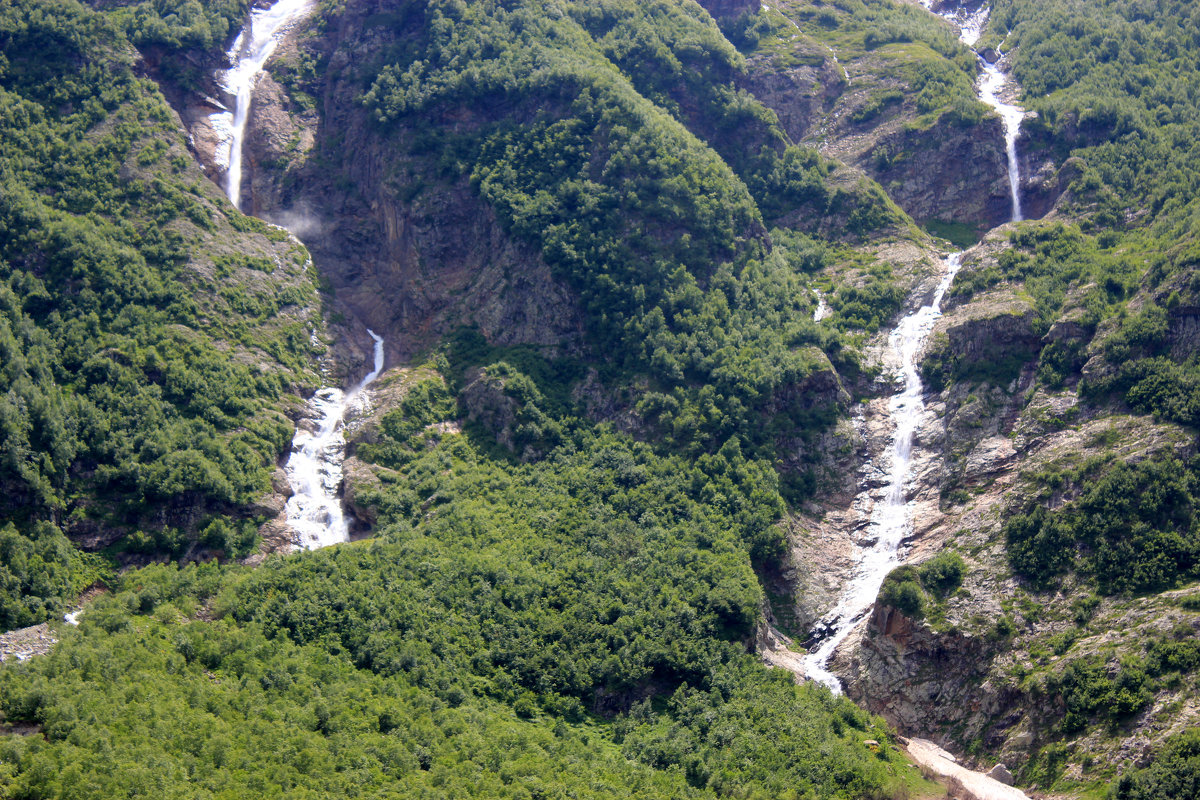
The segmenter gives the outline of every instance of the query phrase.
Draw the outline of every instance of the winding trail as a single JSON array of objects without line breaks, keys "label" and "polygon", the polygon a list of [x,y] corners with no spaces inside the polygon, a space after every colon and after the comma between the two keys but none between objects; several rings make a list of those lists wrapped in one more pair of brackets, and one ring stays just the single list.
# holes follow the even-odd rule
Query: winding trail
[{"label": "winding trail", "polygon": [[946,782],[948,791],[965,800],[1030,800],[1023,791],[985,774],[968,769],[958,764],[955,757],[929,740],[914,738],[907,741],[906,750],[914,761]]}]

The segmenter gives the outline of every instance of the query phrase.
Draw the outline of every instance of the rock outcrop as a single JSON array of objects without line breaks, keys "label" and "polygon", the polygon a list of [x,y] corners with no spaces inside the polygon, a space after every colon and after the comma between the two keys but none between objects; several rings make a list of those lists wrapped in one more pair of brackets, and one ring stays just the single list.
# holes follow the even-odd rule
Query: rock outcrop
[{"label": "rock outcrop", "polygon": [[57,641],[57,637],[46,622],[34,626],[8,631],[0,635],[0,662],[11,660],[24,660],[33,656],[47,654]]},{"label": "rock outcrop", "polygon": [[796,30],[783,53],[756,54],[749,59],[744,86],[777,114],[783,128],[793,140],[819,148],[824,154],[856,167],[880,183],[898,205],[919,222],[938,220],[963,223],[987,230],[1007,220],[1011,208],[1003,127],[999,119],[989,115],[976,123],[963,124],[949,112],[932,120],[918,119],[915,109],[902,102],[878,105],[889,89],[900,99],[907,88],[882,64],[874,64],[871,57],[854,69],[871,73],[854,81],[829,48]]},{"label": "rock outcrop", "polygon": [[[990,665],[987,656],[995,649],[982,637],[953,631],[942,634],[888,606],[877,606],[857,638],[857,646],[842,647],[836,663],[838,674],[845,679],[847,694],[873,713],[878,713],[907,735],[939,737],[947,720],[962,723],[972,719],[987,718],[1001,710],[1009,698],[982,685]],[[940,710],[936,716],[929,713],[933,706]]]},{"label": "rock outcrop", "polygon": [[918,222],[950,221],[990,228],[1008,220],[1011,208],[1002,125],[997,117],[986,117],[977,124],[961,125],[944,114],[929,129],[911,125],[887,126],[876,135],[868,135],[859,140],[848,139],[856,151],[843,154],[887,189],[893,200]]}]

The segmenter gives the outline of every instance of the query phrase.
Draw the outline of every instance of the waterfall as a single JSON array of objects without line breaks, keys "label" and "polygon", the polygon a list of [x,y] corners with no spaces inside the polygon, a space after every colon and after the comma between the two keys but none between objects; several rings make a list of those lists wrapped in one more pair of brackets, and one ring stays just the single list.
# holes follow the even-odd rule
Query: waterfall
[{"label": "waterfall", "polygon": [[1020,167],[1017,150],[1017,142],[1021,123],[1025,115],[1024,109],[1004,102],[1000,95],[1008,83],[1008,78],[997,66],[980,59],[983,73],[979,86],[980,99],[999,113],[1003,122],[1005,134],[1011,202],[1011,221],[1021,221],[1023,217],[1020,194]]},{"label": "waterfall", "polygon": [[[977,54],[981,75],[978,85],[979,99],[999,114],[1003,124],[1006,146],[1008,175],[1011,199],[1011,221],[1021,221],[1023,217],[1020,195],[1021,177],[1017,146],[1021,123],[1026,115],[1025,110],[1004,101],[1003,97],[1009,85],[1009,77],[999,68],[999,60],[994,65]],[[933,11],[933,0],[922,0],[925,7],[959,28],[961,41],[973,50],[987,26],[990,15],[990,5],[985,2],[973,11],[967,6],[960,5]]]},{"label": "waterfall", "polygon": [[[385,360],[383,339],[368,329],[374,344],[373,370],[348,392],[330,386],[318,390],[308,404],[308,418],[316,420],[314,431],[298,425],[284,473],[294,493],[286,503],[286,517],[301,547],[314,549],[349,540],[349,528],[340,497],[345,449],[344,424],[347,411],[361,401],[364,391],[382,372]],[[235,101],[235,110],[221,112],[210,117],[214,127],[222,134],[216,160],[226,171],[226,193],[235,207],[239,207],[243,177],[242,153],[254,86],[265,65],[286,33],[312,6],[314,0],[279,0],[268,8],[254,10],[242,31],[237,36],[228,54],[232,67],[217,74],[218,82]]]},{"label": "waterfall", "polygon": [[889,336],[889,346],[899,360],[903,389],[889,400],[889,414],[895,426],[891,439],[889,479],[886,495],[874,506],[864,547],[858,548],[852,578],[834,610],[820,625],[824,635],[817,648],[803,658],[807,676],[828,686],[836,693],[840,692],[840,681],[827,669],[834,651],[871,609],[885,577],[899,562],[900,546],[910,530],[909,505],[906,498],[906,487],[912,456],[914,437],[924,409],[922,384],[918,370],[917,357],[941,312],[941,302],[961,264],[961,252],[945,258],[946,271],[930,304],[903,318]]},{"label": "waterfall", "polygon": [[832,312],[828,304],[824,295],[820,290],[814,289],[814,294],[817,300],[817,305],[813,317],[813,322],[820,322],[829,317]]},{"label": "waterfall", "polygon": [[212,126],[222,135],[216,154],[216,162],[226,169],[226,194],[234,205],[239,208],[242,179],[242,158],[245,130],[249,115],[253,88],[259,75],[284,35],[311,7],[312,0],[279,0],[270,7],[252,11],[249,21],[236,38],[228,53],[228,60],[234,66],[218,74],[218,82],[229,95],[235,99],[235,110],[211,115]]},{"label": "waterfall", "polygon": [[315,432],[298,426],[285,472],[293,492],[286,505],[286,516],[302,547],[315,549],[349,540],[349,528],[339,495],[343,478],[342,465],[345,451],[344,424],[346,412],[360,400],[362,392],[383,372],[384,360],[384,339],[367,329],[374,342],[374,368],[349,392],[334,388],[323,388],[316,393],[308,405],[318,421]]},{"label": "waterfall", "polygon": [[[840,694],[840,680],[827,669],[836,649],[870,611],[887,574],[901,563],[900,546],[911,528],[906,491],[914,438],[924,408],[923,388],[915,361],[941,312],[941,303],[960,267],[962,253],[954,253],[945,258],[945,273],[930,304],[903,318],[889,336],[889,344],[899,361],[904,388],[889,401],[889,414],[895,426],[890,451],[892,460],[886,495],[874,505],[864,546],[856,548],[856,562],[852,577],[833,612],[820,623],[813,636],[817,648],[804,657],[805,674]],[[995,109],[1003,120],[1008,157],[1008,173],[1012,203],[1012,221],[1021,221],[1020,177],[1016,143],[1025,111],[1000,99],[1009,79],[1000,69],[980,57],[981,77],[978,89],[981,101]],[[990,10],[986,3],[975,10],[960,5],[937,13],[959,28],[961,41],[973,48],[986,27]],[[933,0],[921,0],[926,8],[933,12]]]}]

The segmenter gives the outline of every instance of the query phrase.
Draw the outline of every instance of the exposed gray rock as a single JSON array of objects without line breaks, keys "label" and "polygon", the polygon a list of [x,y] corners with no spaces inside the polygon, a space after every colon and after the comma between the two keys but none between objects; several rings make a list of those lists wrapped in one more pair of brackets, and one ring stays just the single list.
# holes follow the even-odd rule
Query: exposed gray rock
[{"label": "exposed gray rock", "polygon": [[14,659],[19,660],[24,660],[33,656],[47,654],[57,641],[57,637],[46,622],[36,625],[10,631],[0,634],[0,662]]},{"label": "exposed gray rock", "polygon": [[1000,782],[1010,786],[1014,785],[1014,778],[1010,771],[1005,766],[1002,762],[992,768],[986,775]]}]

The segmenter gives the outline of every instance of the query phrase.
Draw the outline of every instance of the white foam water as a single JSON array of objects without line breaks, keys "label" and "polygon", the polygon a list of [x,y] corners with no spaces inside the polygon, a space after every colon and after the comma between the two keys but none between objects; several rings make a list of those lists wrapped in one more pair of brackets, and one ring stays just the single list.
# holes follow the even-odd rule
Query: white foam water
[{"label": "white foam water", "polygon": [[817,305],[814,311],[813,322],[820,322],[829,317],[833,313],[823,293],[819,290],[813,289],[817,301]]},{"label": "white foam water", "polygon": [[[946,256],[946,271],[931,304],[902,319],[890,335],[889,344],[900,361],[904,389],[889,400],[889,413],[895,426],[890,448],[891,462],[887,492],[873,507],[865,546],[856,549],[856,562],[852,577],[833,612],[818,627],[823,636],[804,660],[806,675],[840,694],[840,680],[827,668],[837,648],[871,610],[886,575],[901,562],[901,545],[911,530],[911,508],[905,496],[914,438],[924,410],[923,391],[916,360],[941,312],[941,302],[961,265],[961,252]],[[980,99],[999,113],[1004,123],[1013,221],[1022,220],[1019,162],[1016,144],[1025,111],[1001,99],[1009,79],[998,67],[980,58],[981,77],[978,86]],[[959,28],[961,41],[974,48],[987,25],[990,8],[985,4],[973,10],[958,4],[936,12]],[[855,505],[870,504],[869,490],[857,500]],[[924,6],[933,12],[933,0],[922,0]]]},{"label": "white foam water", "polygon": [[293,441],[292,452],[284,470],[294,495],[286,502],[286,520],[295,532],[299,546],[308,549],[316,549],[349,540],[349,525],[344,512],[340,495],[343,476],[342,466],[345,452],[344,424],[347,411],[361,403],[363,392],[381,374],[384,364],[384,340],[372,331],[367,330],[374,342],[374,368],[349,392],[334,388],[324,388],[318,391],[309,402],[310,415],[317,420],[316,430],[312,431],[299,427]]},{"label": "white foam water", "polygon": [[[1003,99],[1009,84],[1009,78],[999,67],[1000,62],[990,63],[985,59],[977,56],[981,73],[977,88],[980,100],[998,113],[1002,120],[1005,136],[1008,174],[1011,200],[1011,220],[1022,221],[1023,215],[1020,194],[1021,177],[1017,146],[1021,123],[1027,115],[1024,109],[1009,103]],[[924,6],[957,27],[960,32],[960,40],[972,50],[977,45],[987,26],[990,16],[990,7],[986,2],[973,10],[968,6],[948,6],[934,12],[933,0],[922,0]]]},{"label": "white foam water", "polygon": [[1021,123],[1026,115],[1025,109],[1005,102],[1001,96],[1008,83],[1008,77],[998,67],[980,59],[982,75],[979,85],[979,95],[981,100],[998,112],[1002,119],[1005,135],[1011,202],[1011,220],[1022,221],[1023,215],[1020,194],[1021,180],[1017,144]]},{"label": "white foam water", "polygon": [[311,9],[313,0],[280,0],[268,8],[253,10],[246,25],[236,38],[228,53],[231,68],[218,73],[218,81],[224,90],[236,100],[233,112],[226,111],[213,114],[210,122],[221,138],[215,156],[216,163],[226,168],[226,194],[234,205],[239,208],[242,180],[242,154],[246,126],[249,116],[253,89],[259,75],[286,32]]},{"label": "white foam water", "polygon": [[961,252],[945,258],[946,271],[930,304],[903,318],[889,336],[889,346],[898,358],[903,389],[889,400],[889,414],[895,426],[889,450],[891,458],[886,494],[874,504],[864,546],[857,548],[852,578],[834,610],[820,625],[829,634],[804,659],[806,675],[840,694],[840,680],[827,669],[835,650],[871,609],[885,577],[900,561],[900,546],[910,531],[910,508],[906,495],[915,435],[924,410],[923,387],[916,360],[941,312],[941,303],[961,265]]}]

